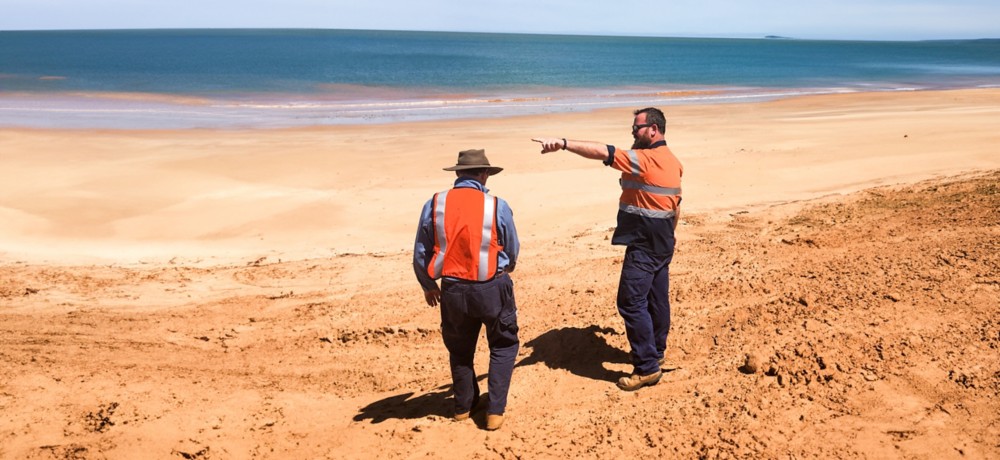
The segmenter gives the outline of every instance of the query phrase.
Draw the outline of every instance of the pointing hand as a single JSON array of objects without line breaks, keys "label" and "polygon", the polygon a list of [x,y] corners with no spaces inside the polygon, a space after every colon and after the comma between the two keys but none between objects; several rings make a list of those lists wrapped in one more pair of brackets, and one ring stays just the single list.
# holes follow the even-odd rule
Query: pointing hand
[{"label": "pointing hand", "polygon": [[561,150],[565,147],[565,139],[561,138],[533,138],[532,141],[540,143],[542,147],[541,153],[543,154]]}]

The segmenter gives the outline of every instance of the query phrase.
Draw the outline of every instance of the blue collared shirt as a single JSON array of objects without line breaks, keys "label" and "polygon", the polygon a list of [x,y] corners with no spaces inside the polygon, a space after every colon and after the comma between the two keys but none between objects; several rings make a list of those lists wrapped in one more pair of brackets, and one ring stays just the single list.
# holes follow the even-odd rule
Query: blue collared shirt
[{"label": "blue collared shirt", "polygon": [[[415,241],[413,259],[413,265],[416,276],[424,290],[433,290],[438,289],[437,283],[427,274],[427,267],[434,250],[434,240],[433,231],[434,225],[432,213],[433,198],[427,201],[422,209]],[[519,241],[514,223],[512,211],[506,201],[501,198],[497,197],[497,230],[498,242],[504,249],[498,253],[497,269],[512,272],[515,268],[519,247]],[[474,188],[484,193],[490,192],[485,186],[472,178],[460,177],[454,182],[454,188]]]}]

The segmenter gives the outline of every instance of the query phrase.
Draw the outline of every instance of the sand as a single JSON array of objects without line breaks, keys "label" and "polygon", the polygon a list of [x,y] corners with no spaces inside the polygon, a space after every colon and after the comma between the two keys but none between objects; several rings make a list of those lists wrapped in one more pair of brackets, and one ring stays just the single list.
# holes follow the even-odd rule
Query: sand
[{"label": "sand", "polygon": [[[631,110],[391,125],[231,131],[207,130],[150,131],[0,129],[0,458],[543,458],[628,456],[798,458],[804,457],[997,458],[1000,454],[1000,193],[1000,89],[814,96],[759,103],[667,107],[667,141],[685,166],[683,213],[671,281],[674,320],[667,353],[673,368],[658,385],[633,393],[621,393],[612,382],[630,371],[622,322],[613,305],[623,248],[609,246],[618,195],[617,173],[564,151],[540,156],[532,137],[547,136],[630,144]],[[504,427],[486,432],[482,415],[462,423],[451,421],[450,379],[436,310],[426,306],[410,268],[410,253],[420,205],[454,178],[442,170],[465,148],[485,148],[492,162],[507,169],[486,184],[513,207],[523,249],[514,278],[522,340]],[[485,379],[485,343],[476,369]]]}]

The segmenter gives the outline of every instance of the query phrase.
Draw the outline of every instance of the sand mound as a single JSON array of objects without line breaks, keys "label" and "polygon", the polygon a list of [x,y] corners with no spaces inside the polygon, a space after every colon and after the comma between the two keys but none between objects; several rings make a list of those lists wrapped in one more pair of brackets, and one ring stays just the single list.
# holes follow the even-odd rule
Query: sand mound
[{"label": "sand mound", "polygon": [[[672,270],[673,321],[668,358],[673,365],[660,384],[635,393],[617,391],[612,381],[630,371],[623,327],[613,305],[622,250],[607,244],[611,230],[579,232],[574,238],[525,249],[515,280],[523,338],[505,425],[499,432],[484,432],[482,414],[465,423],[450,421],[450,381],[436,310],[425,306],[410,272],[408,252],[280,262],[253,257],[241,264],[200,268],[174,263],[139,266],[60,266],[5,262],[0,267],[0,458],[410,458],[414,457],[493,458],[611,457],[655,454],[678,458],[747,457],[751,458],[858,457],[995,458],[1000,456],[1000,210],[1000,171],[897,188],[878,188],[847,196],[724,216],[687,215]],[[479,371],[485,377],[485,348],[480,344]]]}]

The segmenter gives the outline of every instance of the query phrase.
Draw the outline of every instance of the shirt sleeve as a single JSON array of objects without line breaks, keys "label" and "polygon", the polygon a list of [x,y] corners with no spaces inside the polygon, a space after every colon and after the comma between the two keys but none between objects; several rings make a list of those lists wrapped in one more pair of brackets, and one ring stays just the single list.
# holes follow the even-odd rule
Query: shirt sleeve
[{"label": "shirt sleeve", "polygon": [[510,273],[515,269],[519,251],[519,241],[517,231],[514,222],[512,210],[504,199],[498,199],[497,213],[498,229],[498,238],[500,243],[504,248],[503,252],[507,255],[508,263],[505,270]]},{"label": "shirt sleeve", "polygon": [[608,153],[608,158],[602,162],[607,166],[611,166],[614,163],[615,159],[616,148],[612,145],[607,145]]},{"label": "shirt sleeve", "polygon": [[419,222],[414,245],[413,262],[413,267],[417,280],[424,290],[434,290],[438,289],[437,283],[428,275],[427,270],[431,255],[434,249],[433,233],[432,200],[428,200],[422,209]]}]

